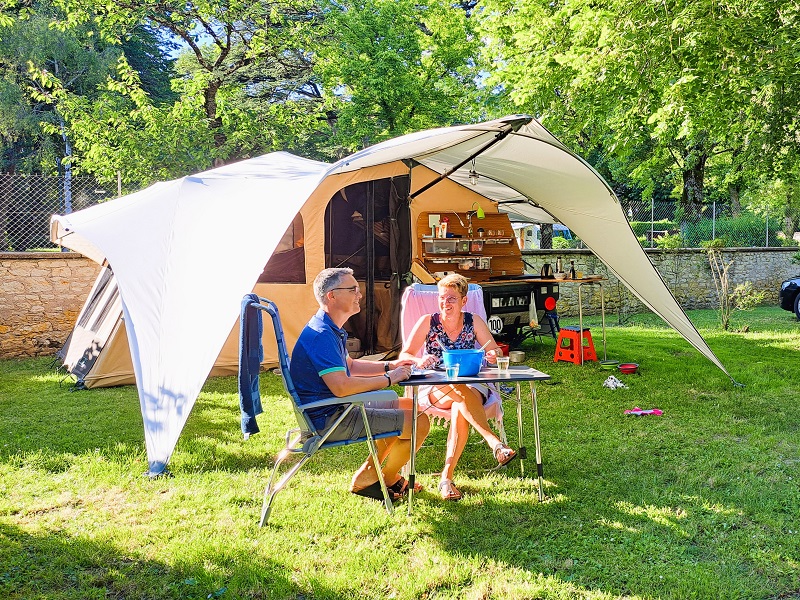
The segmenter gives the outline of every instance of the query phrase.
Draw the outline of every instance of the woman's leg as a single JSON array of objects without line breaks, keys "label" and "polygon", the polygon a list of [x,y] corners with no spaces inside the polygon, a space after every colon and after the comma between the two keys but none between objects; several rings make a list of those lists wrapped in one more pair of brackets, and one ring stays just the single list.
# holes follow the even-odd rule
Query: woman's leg
[{"label": "woman's leg", "polygon": [[456,404],[460,404],[460,411],[469,424],[480,434],[492,449],[501,441],[491,429],[488,423],[483,405],[483,398],[479,392],[464,385],[453,385],[436,388],[430,395],[431,403],[439,407],[452,409]]},{"label": "woman's leg", "polygon": [[469,423],[461,411],[461,403],[456,402],[451,405],[451,415],[450,428],[448,434],[446,453],[444,468],[441,475],[441,479],[452,479],[455,468],[462,454],[467,442],[469,434]]}]

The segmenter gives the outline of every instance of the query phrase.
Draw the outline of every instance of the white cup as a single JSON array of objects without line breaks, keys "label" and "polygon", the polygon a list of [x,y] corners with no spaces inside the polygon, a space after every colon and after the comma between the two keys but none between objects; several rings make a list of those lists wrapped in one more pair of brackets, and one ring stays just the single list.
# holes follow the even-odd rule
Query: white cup
[{"label": "white cup", "polygon": [[509,368],[509,356],[504,356],[502,357],[497,357],[497,366],[499,371],[503,372],[507,372]]},{"label": "white cup", "polygon": [[446,366],[445,371],[446,369],[446,376],[449,381],[458,377],[459,369],[459,364],[453,364],[455,365]]}]

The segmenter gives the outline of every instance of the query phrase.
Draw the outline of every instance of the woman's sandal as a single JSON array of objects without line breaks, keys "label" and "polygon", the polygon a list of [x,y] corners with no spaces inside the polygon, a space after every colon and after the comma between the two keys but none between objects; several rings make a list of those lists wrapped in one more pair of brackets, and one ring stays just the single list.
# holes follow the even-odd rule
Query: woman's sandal
[{"label": "woman's sandal", "polygon": [[451,479],[442,479],[439,484],[438,489],[443,500],[452,501],[458,501],[462,499],[462,495]]},{"label": "woman's sandal", "polygon": [[504,466],[511,462],[515,457],[516,459],[517,454],[514,450],[505,444],[500,442],[494,447],[494,455],[497,461],[499,466]]}]

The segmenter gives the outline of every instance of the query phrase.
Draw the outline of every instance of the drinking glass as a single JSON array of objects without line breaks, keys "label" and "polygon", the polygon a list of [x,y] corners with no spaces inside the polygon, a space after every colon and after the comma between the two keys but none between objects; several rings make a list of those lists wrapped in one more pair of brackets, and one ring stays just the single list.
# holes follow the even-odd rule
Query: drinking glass
[{"label": "drinking glass", "polygon": [[454,364],[446,367],[446,375],[449,381],[458,377],[459,369],[459,364]]},{"label": "drinking glass", "polygon": [[502,357],[497,357],[497,364],[498,370],[503,372],[507,372],[509,368],[509,356],[504,356]]}]

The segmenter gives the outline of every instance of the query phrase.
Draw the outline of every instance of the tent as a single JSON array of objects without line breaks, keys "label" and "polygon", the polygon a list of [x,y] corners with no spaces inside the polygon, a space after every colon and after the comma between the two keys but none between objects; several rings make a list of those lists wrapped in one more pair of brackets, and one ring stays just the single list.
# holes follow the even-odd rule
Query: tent
[{"label": "tent", "polygon": [[[727,372],[691,323],[639,245],[614,194],[598,174],[531,117],[516,115],[483,123],[428,130],[396,138],[368,148],[331,165],[277,152],[153,186],[139,192],[67,215],[54,215],[51,224],[51,240],[113,268],[143,417],[150,474],[163,473],[201,387],[215,364],[225,363],[224,350],[237,320],[241,296],[253,290],[278,302],[291,344],[316,306],[311,287],[314,275],[323,267],[344,264],[354,267],[367,295],[363,329],[380,341],[380,327],[388,327],[383,344],[393,342],[400,295],[409,269],[410,245],[418,243],[408,232],[421,211],[470,210],[476,201],[486,211],[508,210],[537,222],[560,222],[570,228],[645,305],[658,314],[723,371]],[[356,229],[368,232],[366,245],[353,238]]]}]

